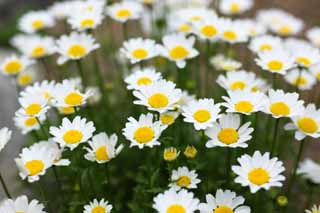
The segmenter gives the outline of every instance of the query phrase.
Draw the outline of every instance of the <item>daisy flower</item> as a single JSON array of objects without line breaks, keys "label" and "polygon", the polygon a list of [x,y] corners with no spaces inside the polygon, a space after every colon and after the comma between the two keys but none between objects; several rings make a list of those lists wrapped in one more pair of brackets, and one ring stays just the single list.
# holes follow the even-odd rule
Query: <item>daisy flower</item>
[{"label": "daisy flower", "polygon": [[165,161],[169,161],[169,162],[173,161],[178,158],[179,154],[180,156],[180,151],[179,151],[174,147],[168,147],[167,149],[166,147],[163,153],[163,157]]},{"label": "daisy flower", "polygon": [[227,108],[226,112],[232,112],[244,114],[249,115],[255,112],[257,112],[263,110],[266,101],[266,97],[263,93],[259,92],[254,92],[250,90],[240,90],[230,91],[229,89],[228,93],[229,97],[224,96],[222,97],[226,102],[222,103],[221,105]]},{"label": "daisy flower", "polygon": [[281,38],[279,37],[274,36],[270,35],[261,35],[263,36],[259,36],[252,39],[249,45],[250,50],[254,52],[255,53],[260,53],[274,50],[283,48],[283,46]]},{"label": "daisy flower", "polygon": [[54,19],[51,14],[47,11],[30,11],[22,16],[19,20],[18,23],[18,28],[23,32],[31,34],[43,29],[53,27],[55,23],[54,20]]},{"label": "daisy flower", "polygon": [[195,38],[193,37],[186,38],[183,34],[179,33],[180,34],[173,34],[167,35],[162,38],[163,45],[159,45],[157,46],[159,51],[162,56],[169,59],[170,60],[175,62],[179,69],[180,68],[184,68],[186,65],[186,60],[198,56],[199,52],[194,48],[193,47],[195,43]]},{"label": "daisy flower", "polygon": [[251,122],[244,123],[241,127],[240,115],[236,114],[224,114],[219,118],[218,122],[214,123],[212,127],[206,130],[205,133],[210,139],[206,144],[206,148],[219,147],[227,147],[234,148],[239,147],[244,148],[248,147],[248,143],[244,143],[252,138],[251,133],[255,130],[249,127]]},{"label": "daisy flower", "polygon": [[9,76],[14,75],[16,75],[27,69],[30,65],[34,64],[34,61],[24,56],[11,55],[11,56],[4,58],[0,65],[2,73]]},{"label": "daisy flower", "polygon": [[40,129],[40,125],[38,121],[39,120],[41,124],[45,119],[45,115],[41,115],[41,116],[37,118],[28,116],[22,115],[19,113],[15,113],[15,117],[13,118],[15,126],[19,129],[20,129],[22,134],[24,135],[34,130],[38,130]]},{"label": "daisy flower", "polygon": [[16,83],[21,87],[25,87],[31,84],[36,80],[37,76],[37,74],[34,69],[27,69],[27,70],[22,72],[17,75],[16,79]]},{"label": "daisy flower", "polygon": [[72,10],[76,1],[63,1],[61,2],[55,2],[50,6],[49,6],[48,10],[51,15],[57,20],[63,20],[69,17],[70,13],[72,13]]},{"label": "daisy flower", "polygon": [[298,87],[299,90],[311,90],[316,83],[317,81],[315,77],[309,71],[305,69],[300,70],[298,69],[293,69],[286,75],[284,77],[286,82],[296,87]]},{"label": "daisy flower", "polygon": [[259,151],[255,151],[252,157],[246,154],[241,156],[237,160],[241,166],[232,166],[233,173],[236,173],[237,177],[235,180],[236,183],[240,183],[243,186],[249,186],[251,193],[256,193],[258,190],[263,189],[268,190],[272,187],[281,187],[282,185],[281,181],[285,181],[285,177],[281,174],[285,169],[283,166],[283,162],[278,160],[278,158],[270,158],[270,153],[266,153],[262,155]]},{"label": "daisy flower", "polygon": [[220,117],[219,112],[220,114],[220,106],[216,104],[215,106],[214,101],[213,99],[200,99],[198,100],[192,101],[182,108],[182,114],[184,117],[184,121],[189,123],[193,123],[195,129],[198,130],[203,130],[213,126],[213,123]]},{"label": "daisy flower", "polygon": [[128,140],[131,142],[130,147],[136,146],[140,149],[144,148],[145,146],[150,147],[156,146],[161,144],[158,140],[161,135],[162,131],[167,127],[162,125],[160,121],[153,121],[153,114],[149,113],[148,114],[144,114],[140,115],[139,120],[137,120],[133,117],[129,117],[124,129],[122,130],[123,134],[126,138]]},{"label": "daisy flower", "polygon": [[291,117],[299,115],[304,109],[304,101],[300,100],[299,99],[299,94],[297,93],[286,93],[282,90],[274,90],[270,89],[268,93],[268,96],[265,108],[265,112],[272,115],[274,118],[287,117]]},{"label": "daisy flower", "polygon": [[10,140],[12,135],[12,131],[11,131],[6,127],[4,127],[0,129],[0,153],[3,150],[6,145]]},{"label": "daisy flower", "polygon": [[231,71],[226,73],[226,77],[225,75],[219,75],[217,79],[217,83],[226,90],[231,90],[233,91],[238,90],[242,90],[246,89],[251,88],[254,82],[256,77],[254,73],[249,72],[242,70],[238,70],[240,71]]},{"label": "daisy flower", "polygon": [[189,102],[193,101],[197,100],[196,99],[195,95],[193,95],[189,94],[187,90],[183,90],[181,96],[181,97],[178,102],[179,112],[181,111],[181,107],[182,108],[188,104]]},{"label": "daisy flower", "polygon": [[22,213],[47,213],[44,211],[44,207],[45,208],[43,204],[39,203],[39,201],[34,199],[29,202],[27,196],[23,195],[18,197],[14,200],[15,199],[8,199],[3,201],[0,205],[0,212],[7,213],[21,212]]},{"label": "daisy flower", "polygon": [[144,86],[149,85],[163,78],[160,72],[156,72],[155,68],[151,67],[147,67],[149,68],[139,69],[135,69],[132,74],[131,74],[125,78],[125,81],[127,85],[127,89],[132,90],[139,90]]},{"label": "daisy flower", "polygon": [[258,66],[259,66],[264,70],[274,73],[277,73],[282,75],[286,74],[286,71],[294,67],[295,65],[295,59],[290,55],[288,51],[280,49],[274,49],[276,50],[269,51],[265,51],[258,54],[258,58],[254,59]]},{"label": "daisy flower", "polygon": [[88,97],[88,103],[91,105],[93,105],[97,103],[101,100],[102,96],[102,94],[99,88],[100,87],[94,86],[88,86],[86,89],[85,95],[86,94],[90,94],[92,95]]},{"label": "daisy flower", "polygon": [[167,126],[168,126],[174,123],[177,118],[180,114],[179,112],[171,111],[167,111],[169,112],[165,112],[160,114],[160,118],[159,120],[161,121],[162,125]]},{"label": "daisy flower", "polygon": [[79,11],[74,12],[76,13],[71,13],[71,14],[67,20],[67,21],[71,26],[71,28],[75,30],[82,31],[96,29],[102,22],[104,17],[102,13],[99,13],[99,11],[85,11],[87,12]]},{"label": "daisy flower", "polygon": [[114,3],[107,7],[107,15],[108,15],[113,19],[119,22],[123,22],[122,23],[129,21],[127,20],[133,20],[138,19],[141,17],[143,10],[143,8],[141,4],[137,2],[131,1],[122,1],[124,2]]},{"label": "daisy flower", "polygon": [[85,33],[81,33],[73,32],[69,35],[62,35],[56,42],[56,52],[60,54],[57,63],[61,65],[62,64],[69,60],[78,60],[84,57],[94,50],[99,49],[100,45],[96,43],[95,39],[90,35]]},{"label": "daisy flower", "polygon": [[84,118],[80,118],[82,117],[78,116],[74,118],[72,122],[67,118],[63,118],[61,127],[50,127],[50,134],[54,136],[52,140],[60,144],[61,147],[67,147],[73,150],[80,144],[86,142],[91,138],[93,133],[96,129],[94,126],[93,122],[89,122]]},{"label": "daisy flower", "polygon": [[299,46],[295,46],[293,47],[292,48],[291,53],[295,60],[295,61],[299,66],[308,68],[311,66],[320,62],[320,52],[317,48],[311,47]]},{"label": "daisy flower", "polygon": [[187,158],[191,159],[195,158],[198,152],[196,148],[194,146],[188,145],[185,149],[183,153]]},{"label": "daisy flower", "polygon": [[176,87],[175,83],[168,81],[164,80],[160,80],[150,84],[146,85],[142,87],[141,87],[139,91],[134,91],[133,94],[138,100],[134,101],[134,104],[147,106],[148,110],[155,111],[161,113],[165,112],[169,110],[173,110],[176,106],[177,102],[180,100],[181,96],[181,90],[176,88]]},{"label": "daisy flower", "polygon": [[56,83],[55,81],[51,81],[43,80],[45,81],[37,82],[36,82],[32,85],[27,87],[22,91],[20,93],[21,97],[26,97],[37,96],[45,98],[50,104],[50,100],[51,102],[53,92],[55,89]]},{"label": "daisy flower", "polygon": [[177,169],[172,171],[171,178],[170,177],[171,184],[170,182],[169,187],[171,187],[177,190],[179,190],[183,188],[189,189],[193,189],[197,188],[197,185],[202,181],[196,177],[198,177],[198,175],[195,170],[190,170],[186,167],[180,167]]},{"label": "daisy flower", "polygon": [[184,189],[177,191],[175,189],[171,188],[163,193],[158,194],[153,200],[153,208],[159,213],[175,213],[179,212],[184,213],[194,213],[198,210],[199,200],[195,198],[193,193],[188,191]]},{"label": "daisy flower", "polygon": [[320,136],[320,109],[316,109],[316,106],[313,104],[308,104],[303,111],[299,114],[291,118],[292,122],[293,123],[288,123],[285,127],[286,130],[295,130],[295,137],[298,141],[302,140],[307,136],[309,136],[315,138],[319,138]]},{"label": "daisy flower", "polygon": [[130,59],[131,63],[133,64],[156,57],[158,54],[155,41],[150,39],[134,38],[127,40],[123,43],[123,47],[119,50],[126,58]]},{"label": "daisy flower", "polygon": [[228,190],[217,189],[215,196],[211,195],[213,194],[207,194],[206,197],[206,203],[200,203],[199,207],[200,213],[213,213],[211,212],[218,213],[223,212],[242,213],[250,213],[251,211],[250,207],[246,206],[243,205],[245,200],[243,196],[237,196],[235,192]]},{"label": "daisy flower", "polygon": [[219,10],[222,14],[229,15],[235,15],[243,13],[246,11],[250,10],[253,6],[253,0],[224,0],[220,2],[219,6]]},{"label": "daisy flower", "polygon": [[312,65],[309,69],[310,72],[315,76],[318,81],[320,81],[320,63],[318,64]]},{"label": "daisy flower", "polygon": [[311,159],[307,158],[309,159],[306,159],[299,164],[299,167],[297,171],[297,174],[300,174],[305,178],[309,180],[315,184],[320,184],[320,165]]},{"label": "daisy flower", "polygon": [[289,36],[296,35],[302,31],[304,26],[304,24],[302,20],[293,16],[293,15],[286,13],[281,13],[277,18],[278,21],[277,22],[275,21],[271,24],[269,26],[270,30],[275,33],[281,36]]},{"label": "daisy flower", "polygon": [[306,32],[306,36],[311,43],[315,46],[319,48],[320,46],[320,27],[314,27],[310,29]]},{"label": "daisy flower", "polygon": [[100,133],[92,137],[92,140],[88,142],[88,143],[90,147],[85,147],[85,150],[88,152],[85,154],[85,158],[90,161],[95,161],[98,163],[105,163],[116,157],[122,150],[125,147],[122,145],[118,145],[120,146],[116,147],[118,139],[117,135],[113,133],[110,137],[105,133]]},{"label": "daisy flower", "polygon": [[240,21],[242,22],[242,23],[245,27],[247,31],[247,34],[252,38],[254,38],[258,36],[266,34],[267,30],[266,26],[259,22],[255,20],[251,19],[244,19]]},{"label": "daisy flower", "polygon": [[218,40],[218,39],[220,35],[221,25],[221,21],[216,17],[215,17],[211,19],[206,18],[203,22],[198,22],[194,24],[195,29],[195,33],[202,39],[207,40],[205,39],[212,41]]},{"label": "daisy flower", "polygon": [[185,1],[183,2],[184,6],[176,10],[174,16],[185,22],[183,23],[189,23],[193,24],[202,22],[207,19],[212,19],[216,17],[217,16],[215,12],[211,9],[209,9],[205,7],[186,7],[184,8],[186,2]]},{"label": "daisy flower", "polygon": [[100,200],[95,199],[94,200],[89,203],[89,204],[84,206],[84,210],[83,213],[110,213],[112,209],[113,208],[111,204],[109,204],[109,201],[103,199],[99,201]]},{"label": "daisy flower", "polygon": [[242,67],[242,63],[233,59],[225,57],[224,55],[219,54],[215,56],[210,58],[210,62],[216,69],[224,71],[234,71],[239,69]]},{"label": "daisy flower", "polygon": [[18,100],[22,107],[23,108],[19,109],[17,113],[18,113],[25,116],[35,117],[39,117],[43,115],[47,112],[50,107],[49,105],[48,107],[48,100],[46,99],[42,96],[23,96],[18,99]]},{"label": "daisy flower", "polygon": [[314,205],[313,205],[311,210],[305,210],[305,213],[316,213],[320,212],[320,206]]},{"label": "daisy flower", "polygon": [[248,40],[248,33],[246,30],[246,28],[242,22],[238,21],[233,21],[230,19],[222,19],[221,22],[221,33],[220,38],[224,41],[232,44],[236,43],[240,43],[245,42]]},{"label": "daisy flower", "polygon": [[264,93],[271,88],[271,87],[265,79],[260,78],[256,78],[255,81],[254,81],[252,86],[251,89],[252,92],[262,92]]},{"label": "daisy flower", "polygon": [[193,32],[194,30],[194,26],[188,21],[176,15],[178,15],[177,11],[169,14],[168,23],[168,31],[170,32],[174,32],[181,33],[185,35],[187,35]]}]

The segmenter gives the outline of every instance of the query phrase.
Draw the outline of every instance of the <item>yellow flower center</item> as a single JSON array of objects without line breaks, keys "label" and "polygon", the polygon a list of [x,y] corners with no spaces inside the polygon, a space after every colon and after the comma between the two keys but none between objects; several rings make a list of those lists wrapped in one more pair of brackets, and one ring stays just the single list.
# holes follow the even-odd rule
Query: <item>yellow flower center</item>
[{"label": "yellow flower center", "polygon": [[308,117],[302,117],[304,118],[300,118],[297,122],[299,129],[300,129],[304,132],[312,134],[313,133],[317,132],[318,130],[318,125],[316,121],[312,118]]},{"label": "yellow flower center", "polygon": [[177,181],[177,185],[181,187],[188,187],[191,183],[191,179],[187,176],[182,176],[180,177],[179,177]]},{"label": "yellow flower center", "polygon": [[271,51],[273,49],[272,45],[268,44],[262,44],[259,49],[261,50],[259,51]]},{"label": "yellow flower center", "polygon": [[96,150],[95,155],[96,159],[102,161],[110,160],[109,159],[109,157],[107,152],[107,148],[105,145],[100,147]]},{"label": "yellow flower center", "polygon": [[201,110],[197,110],[193,115],[194,118],[197,122],[202,123],[206,122],[211,118],[211,114],[208,110],[204,109],[199,109]]},{"label": "yellow flower center", "polygon": [[233,31],[232,31],[228,30],[230,31],[225,31],[223,34],[223,38],[227,40],[236,40],[237,38],[237,34]]},{"label": "yellow flower center", "polygon": [[169,207],[168,208],[166,212],[167,213],[186,213],[186,211],[184,207],[182,205],[178,204],[174,204]]},{"label": "yellow flower center", "polygon": [[29,173],[28,175],[30,176],[34,176],[42,172],[44,168],[45,165],[44,164],[41,160],[33,160],[29,161],[25,163],[25,167],[26,167]]},{"label": "yellow flower center", "polygon": [[177,60],[186,58],[189,55],[189,51],[184,47],[179,45],[171,49],[169,54],[172,59]]},{"label": "yellow flower center", "polygon": [[189,158],[194,158],[197,154],[197,149],[193,146],[187,146],[184,152],[184,155]]},{"label": "yellow flower center", "polygon": [[255,86],[251,88],[251,91],[254,92],[258,92],[260,89],[256,86]]},{"label": "yellow flower center", "polygon": [[37,46],[39,47],[35,47],[32,51],[31,53],[32,57],[40,57],[44,55],[45,55],[46,51],[44,47],[42,46]]},{"label": "yellow flower center", "polygon": [[76,130],[69,130],[65,132],[63,136],[63,140],[68,144],[74,144],[78,143],[82,140],[83,136],[83,135],[80,131]]},{"label": "yellow flower center", "polygon": [[290,114],[290,109],[286,103],[282,102],[276,102],[270,105],[270,110],[273,115],[280,116],[286,116]]},{"label": "yellow flower center", "polygon": [[203,19],[199,16],[192,16],[191,18],[190,16],[190,21],[200,21]]},{"label": "yellow flower center", "polygon": [[209,37],[213,37],[217,34],[217,30],[214,26],[208,25],[203,27],[202,27],[200,31],[204,36]]},{"label": "yellow flower center", "polygon": [[318,73],[317,71],[316,77],[319,81],[320,79],[320,70]]},{"label": "yellow flower center", "polygon": [[140,48],[138,49],[137,49],[132,52],[132,56],[135,58],[140,59],[146,59],[144,58],[148,57],[148,52],[144,49]]},{"label": "yellow flower center", "polygon": [[248,101],[239,101],[239,102],[235,104],[235,107],[236,111],[246,113],[248,113],[252,111],[254,107],[253,104]]},{"label": "yellow flower center", "polygon": [[289,26],[283,25],[285,26],[283,26],[277,31],[282,35],[288,35],[292,33],[292,28]]},{"label": "yellow flower center", "polygon": [[134,134],[134,138],[138,143],[143,144],[150,142],[155,137],[155,133],[153,129],[147,126],[143,126],[145,127],[141,127],[136,130]]},{"label": "yellow flower center", "polygon": [[171,125],[174,121],[174,116],[173,116],[169,114],[165,114],[160,116],[160,121],[161,119],[162,124],[169,125]]},{"label": "yellow flower center", "polygon": [[262,168],[256,168],[249,172],[248,177],[249,181],[254,184],[259,185],[259,186],[269,182],[270,178],[268,171]]},{"label": "yellow flower center", "polygon": [[9,62],[4,66],[4,71],[8,74],[13,74],[13,75],[18,73],[22,71],[23,66],[21,62],[17,60],[13,60]]},{"label": "yellow flower center", "polygon": [[186,24],[183,24],[179,26],[178,29],[180,32],[184,32],[184,33],[188,32],[192,29],[190,25]]},{"label": "yellow flower center", "polygon": [[239,4],[234,2],[234,4],[233,2],[230,6],[230,9],[231,13],[236,14],[234,13],[239,13],[240,9],[240,5]]},{"label": "yellow flower center", "polygon": [[165,149],[164,154],[163,156],[166,161],[171,161],[175,160],[178,156],[177,151],[177,149],[176,149],[172,147],[173,148],[169,148]]},{"label": "yellow flower center", "polygon": [[80,24],[82,26],[80,27],[87,28],[92,28],[94,26],[95,22],[93,19],[86,19],[82,20]]},{"label": "yellow flower center", "polygon": [[148,98],[148,102],[151,107],[156,108],[163,108],[167,106],[169,102],[169,100],[167,96],[163,94],[159,93],[157,93],[152,95]]},{"label": "yellow flower center", "polygon": [[283,69],[283,63],[281,61],[277,60],[274,60],[270,61],[267,65],[270,70],[275,71],[279,71]]},{"label": "yellow flower center", "polygon": [[308,83],[307,79],[301,76],[299,77],[297,77],[294,82],[293,84],[297,86],[302,86],[307,84]]},{"label": "yellow flower center", "polygon": [[226,206],[219,206],[212,212],[215,213],[233,213],[234,212],[230,207]]},{"label": "yellow flower center", "polygon": [[44,26],[44,22],[41,20],[36,20],[32,22],[32,25],[33,29],[37,30],[43,28]]},{"label": "yellow flower center", "polygon": [[69,94],[64,98],[64,101],[66,104],[74,106],[79,105],[81,104],[83,100],[83,96],[81,94],[74,92],[73,92]]},{"label": "yellow flower center", "polygon": [[36,103],[33,103],[29,105],[29,106],[25,108],[25,113],[28,115],[32,116],[38,114],[41,110],[41,105]]},{"label": "yellow flower center", "polygon": [[61,113],[66,115],[73,114],[75,111],[74,107],[64,107],[60,108],[60,111]]},{"label": "yellow flower center", "polygon": [[301,64],[307,67],[311,65],[311,63],[310,59],[309,59],[305,57],[298,57],[296,60],[296,62]]},{"label": "yellow flower center", "polygon": [[94,207],[91,212],[92,213],[107,213],[106,209],[103,207],[99,205],[95,207]]},{"label": "yellow flower center", "polygon": [[150,78],[146,77],[141,77],[143,78],[139,78],[137,81],[137,85],[141,86],[142,85],[148,85],[152,83],[152,80]]},{"label": "yellow flower center", "polygon": [[22,74],[24,75],[19,75],[17,80],[19,85],[22,86],[24,86],[30,84],[32,81],[32,76],[28,74]]},{"label": "yellow flower center", "polygon": [[75,44],[71,46],[68,51],[68,55],[73,58],[78,58],[83,56],[87,53],[87,49],[83,46],[79,44]]},{"label": "yellow flower center", "polygon": [[218,134],[218,137],[219,141],[220,141],[225,144],[229,145],[234,143],[238,141],[239,135],[237,131],[235,129],[231,128],[226,128],[222,129]]},{"label": "yellow flower center", "polygon": [[25,123],[25,125],[29,127],[33,126],[38,123],[36,118],[32,117],[28,118],[27,118],[24,123]]},{"label": "yellow flower center", "polygon": [[128,9],[121,9],[117,11],[116,16],[120,18],[127,18],[131,16],[132,16],[132,14],[130,10]]},{"label": "yellow flower center", "polygon": [[246,83],[245,83],[241,81],[237,81],[233,83],[232,83],[230,87],[230,89],[234,91],[234,90],[238,90],[238,89],[242,90],[246,87]]}]

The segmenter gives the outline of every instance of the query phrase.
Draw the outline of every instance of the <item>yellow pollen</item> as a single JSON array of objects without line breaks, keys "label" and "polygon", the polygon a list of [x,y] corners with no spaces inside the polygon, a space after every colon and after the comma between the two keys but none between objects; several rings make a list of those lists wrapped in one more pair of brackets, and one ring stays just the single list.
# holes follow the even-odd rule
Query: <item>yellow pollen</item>
[{"label": "yellow pollen", "polygon": [[64,107],[60,108],[60,111],[61,113],[66,115],[73,114],[75,111],[74,107]]},{"label": "yellow pollen", "polygon": [[223,38],[225,38],[227,40],[236,40],[238,36],[237,35],[234,31],[232,31],[228,30],[230,31],[225,31],[223,34]]},{"label": "yellow pollen", "polygon": [[203,27],[202,27],[200,31],[204,36],[209,37],[214,37],[217,33],[217,29],[213,26],[208,25]]},{"label": "yellow pollen", "polygon": [[211,117],[211,115],[209,111],[205,109],[199,109],[201,110],[197,110],[193,115],[194,119],[198,122],[201,123],[207,122]]},{"label": "yellow pollen", "polygon": [[308,67],[312,64],[311,63],[310,59],[309,59],[305,57],[298,57],[297,59],[296,57],[296,62],[305,66]]},{"label": "yellow pollen", "polygon": [[109,159],[109,157],[107,152],[107,148],[105,145],[100,147],[96,150],[95,155],[96,159],[102,161],[110,160]]},{"label": "yellow pollen", "polygon": [[308,117],[302,117],[304,118],[300,118],[297,122],[297,124],[299,128],[300,129],[304,132],[307,133],[312,134],[318,131],[318,125],[316,121],[312,118]]},{"label": "yellow pollen", "polygon": [[256,168],[249,172],[248,177],[249,181],[254,184],[259,185],[259,186],[269,182],[270,178],[268,171],[262,168]]},{"label": "yellow pollen", "polygon": [[80,27],[87,28],[92,28],[94,26],[95,22],[93,19],[86,19],[82,20],[80,24],[82,26]]},{"label": "yellow pollen", "polygon": [[187,176],[183,176],[179,177],[177,181],[177,185],[181,187],[188,187],[191,183],[191,181],[189,177]]},{"label": "yellow pollen", "polygon": [[232,144],[238,141],[239,135],[237,131],[235,129],[231,128],[226,128],[222,129],[218,134],[218,137],[219,141],[220,141],[225,144],[228,145]]},{"label": "yellow pollen", "polygon": [[238,89],[242,90],[246,87],[246,83],[245,83],[241,81],[237,81],[233,83],[232,83],[230,87],[230,89],[234,91],[234,90],[238,90]]},{"label": "yellow pollen", "polygon": [[230,9],[231,13],[236,14],[234,13],[239,13],[240,9],[240,5],[239,4],[234,2],[234,4],[233,2],[230,6]]},{"label": "yellow pollen", "polygon": [[189,55],[189,51],[184,47],[179,45],[171,49],[169,54],[172,59],[177,60],[186,58]]},{"label": "yellow pollen", "polygon": [[145,126],[138,128],[134,133],[134,138],[138,143],[143,144],[150,142],[155,137],[155,133],[153,129],[147,126]]},{"label": "yellow pollen", "polygon": [[33,126],[38,123],[36,118],[32,117],[28,118],[27,118],[24,123],[25,125],[29,127]]},{"label": "yellow pollen", "polygon": [[116,14],[117,17],[122,18],[127,18],[131,16],[132,16],[132,14],[130,10],[128,9],[123,9],[125,8],[118,10]]},{"label": "yellow pollen", "polygon": [[83,46],[78,44],[75,44],[71,46],[68,51],[68,55],[73,58],[79,58],[83,56],[87,53],[87,49]]},{"label": "yellow pollen", "polygon": [[308,83],[307,79],[301,76],[299,77],[297,77],[294,82],[293,84],[297,86],[302,86],[307,84]]},{"label": "yellow pollen", "polygon": [[94,207],[91,212],[92,213],[107,213],[106,209],[103,207],[99,205],[95,207]]},{"label": "yellow pollen", "polygon": [[13,60],[4,65],[4,71],[8,74],[9,74],[13,75],[18,73],[22,71],[23,66],[21,62],[17,60]]},{"label": "yellow pollen", "polygon": [[148,57],[148,52],[144,49],[141,48],[137,49],[132,52],[132,56],[137,59],[146,59],[144,58]]},{"label": "yellow pollen", "polygon": [[156,108],[163,108],[167,106],[169,102],[169,100],[167,96],[163,94],[159,93],[158,93],[151,95],[148,99],[148,103],[151,107]]},{"label": "yellow pollen", "polygon": [[81,94],[74,92],[73,92],[69,94],[64,98],[64,102],[69,105],[74,106],[80,105],[81,104],[83,100],[83,96]]},{"label": "yellow pollen", "polygon": [[83,135],[80,131],[76,130],[68,130],[68,131],[64,133],[63,138],[64,141],[68,144],[74,144],[78,143],[82,140],[83,136]]},{"label": "yellow pollen", "polygon": [[141,77],[143,78],[139,78],[137,81],[137,85],[141,86],[142,85],[148,85],[152,83],[152,80],[150,78],[146,77]]},{"label": "yellow pollen", "polygon": [[259,51],[271,51],[273,49],[272,45],[268,44],[262,44],[259,49],[261,50]]},{"label": "yellow pollen", "polygon": [[186,211],[184,207],[182,205],[178,204],[174,204],[169,207],[168,208],[166,212],[167,213],[186,213]]},{"label": "yellow pollen", "polygon": [[32,81],[32,76],[28,74],[22,74],[24,75],[19,75],[17,79],[19,85],[21,86],[25,86],[31,83]]},{"label": "yellow pollen", "polygon": [[279,71],[283,69],[283,63],[281,61],[277,60],[273,60],[271,61],[267,64],[268,68],[272,71]]},{"label": "yellow pollen", "polygon": [[190,25],[184,24],[183,24],[179,26],[178,29],[180,32],[185,32],[185,33],[190,31],[192,29]]},{"label": "yellow pollen", "polygon": [[43,28],[44,26],[44,22],[41,20],[36,20],[32,22],[32,25],[33,29],[37,30]]},{"label": "yellow pollen", "polygon": [[290,114],[290,109],[286,103],[282,102],[276,102],[270,105],[270,110],[273,115],[280,116],[286,116]]},{"label": "yellow pollen", "polygon": [[212,212],[215,213],[233,213],[234,212],[230,207],[226,206],[219,206]]},{"label": "yellow pollen", "polygon": [[175,119],[173,118],[175,117],[169,114],[165,114],[160,116],[160,121],[161,119],[162,124],[169,125],[171,125],[174,121]]},{"label": "yellow pollen", "polygon": [[279,34],[284,35],[288,35],[292,33],[292,28],[289,26],[283,26],[278,30]]},{"label": "yellow pollen", "polygon": [[32,116],[38,114],[41,110],[41,105],[36,103],[33,103],[31,104],[27,107],[25,109],[25,113],[30,116]]},{"label": "yellow pollen", "polygon": [[236,111],[246,113],[248,113],[252,111],[254,107],[249,101],[242,101],[238,102],[236,105],[235,103],[235,107]]},{"label": "yellow pollen", "polygon": [[42,172],[44,168],[44,163],[40,160],[32,160],[27,162],[26,162],[24,166],[26,167],[29,173],[29,174],[27,175],[32,176],[36,175]]}]

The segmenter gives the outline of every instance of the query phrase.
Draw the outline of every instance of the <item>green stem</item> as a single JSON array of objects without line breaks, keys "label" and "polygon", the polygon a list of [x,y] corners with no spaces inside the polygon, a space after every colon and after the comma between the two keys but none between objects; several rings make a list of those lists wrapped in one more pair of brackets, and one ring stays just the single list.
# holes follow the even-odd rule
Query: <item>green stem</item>
[{"label": "green stem", "polygon": [[101,94],[102,94],[103,102],[106,103],[106,97],[104,83],[103,74],[102,76],[101,70],[99,66],[98,57],[97,53],[94,50],[93,55],[94,65],[94,69],[96,77],[96,80],[100,90]]},{"label": "green stem", "polygon": [[78,69],[79,74],[81,78],[83,87],[85,88],[83,88],[84,90],[87,86],[87,83],[86,82],[84,73],[82,65],[81,60],[76,60],[76,64]]},{"label": "green stem", "polygon": [[12,197],[8,189],[2,176],[0,172],[0,181],[4,191],[7,197],[8,198],[12,198]]},{"label": "green stem", "polygon": [[228,187],[229,185],[230,180],[231,166],[232,152],[231,148],[227,147],[227,155],[226,170],[226,181]]},{"label": "green stem", "polygon": [[37,116],[36,119],[44,136],[44,138],[45,136],[48,140],[49,136],[44,127],[41,123],[41,122]]},{"label": "green stem", "polygon": [[273,156],[275,151],[275,149],[277,146],[277,139],[279,126],[280,120],[280,118],[277,118],[275,122],[273,134],[273,139],[271,149],[271,156]]}]

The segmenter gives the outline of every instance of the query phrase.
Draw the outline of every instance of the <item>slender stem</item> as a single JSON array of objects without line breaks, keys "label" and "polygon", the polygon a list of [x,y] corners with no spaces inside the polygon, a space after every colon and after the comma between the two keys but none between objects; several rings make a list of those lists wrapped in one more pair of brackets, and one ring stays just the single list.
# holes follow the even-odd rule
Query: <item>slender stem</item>
[{"label": "slender stem", "polygon": [[272,144],[271,149],[271,156],[273,156],[276,148],[277,146],[277,139],[279,126],[280,120],[280,118],[279,118],[277,119],[276,119],[274,127]]},{"label": "slender stem", "polygon": [[64,195],[61,181],[59,177],[58,172],[56,166],[51,167],[53,168],[53,172],[55,177],[56,182],[59,188],[62,198],[63,202],[64,200]]},{"label": "slender stem", "polygon": [[7,187],[1,174],[0,172],[0,181],[4,191],[7,197],[8,198],[12,198],[12,197]]},{"label": "slender stem", "polygon": [[84,90],[87,86],[84,73],[81,61],[80,60],[76,60],[76,62],[79,74],[81,78],[83,87],[85,88],[83,88]]},{"label": "slender stem", "polygon": [[49,136],[46,131],[44,127],[41,123],[41,122],[37,116],[36,119],[44,136],[44,137],[49,138]]},{"label": "slender stem", "polygon": [[103,101],[105,102],[106,97],[104,85],[104,81],[102,73],[101,73],[102,71],[99,66],[98,56],[96,51],[94,51],[93,54],[94,65],[94,69],[96,77],[96,80],[99,87],[100,91],[102,95]]},{"label": "slender stem", "polygon": [[227,155],[226,170],[226,182],[228,186],[229,184],[230,178],[231,168],[231,164],[232,152],[231,148],[227,147]]}]

